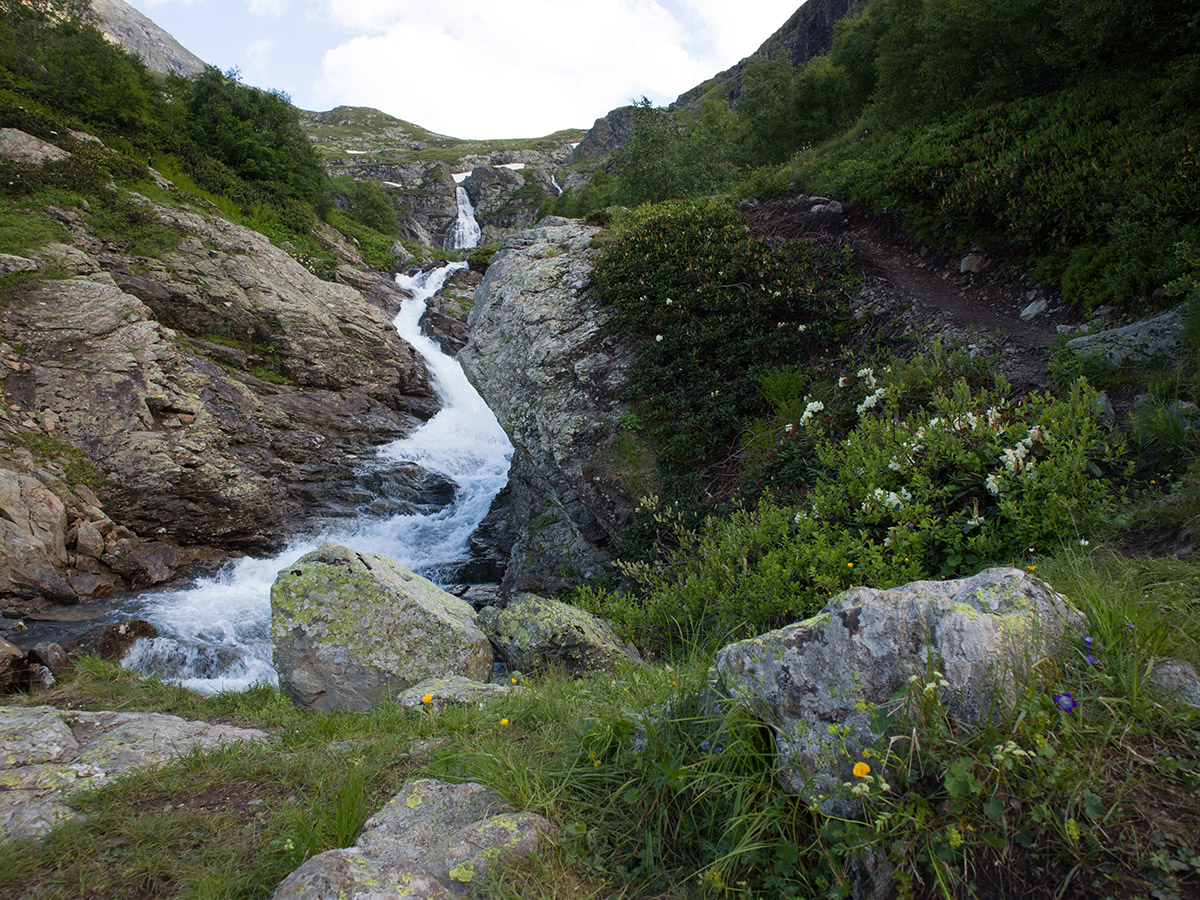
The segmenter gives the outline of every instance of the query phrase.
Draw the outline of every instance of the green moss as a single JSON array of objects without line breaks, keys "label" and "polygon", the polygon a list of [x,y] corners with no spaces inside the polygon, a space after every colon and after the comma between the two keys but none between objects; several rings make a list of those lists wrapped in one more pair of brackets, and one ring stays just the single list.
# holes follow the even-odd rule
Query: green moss
[{"label": "green moss", "polygon": [[95,489],[104,484],[105,478],[87,456],[74,445],[55,435],[26,431],[17,431],[0,436],[5,442],[23,447],[33,453],[38,460],[48,462],[56,462],[64,468],[64,479],[70,484],[83,484]]}]

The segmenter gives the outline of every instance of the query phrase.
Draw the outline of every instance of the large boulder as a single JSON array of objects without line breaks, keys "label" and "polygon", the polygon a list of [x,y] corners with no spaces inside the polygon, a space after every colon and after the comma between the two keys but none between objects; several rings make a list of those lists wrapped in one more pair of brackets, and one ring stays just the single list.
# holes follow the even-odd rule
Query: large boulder
[{"label": "large boulder", "polygon": [[775,729],[782,780],[788,789],[817,800],[825,811],[846,812],[850,804],[844,784],[852,780],[852,765],[883,738],[877,713],[913,681],[930,684],[951,717],[966,724],[983,722],[996,703],[1008,702],[1036,663],[1057,650],[1067,629],[1083,621],[1067,600],[1039,580],[1017,569],[995,568],[961,580],[915,582],[890,590],[854,587],[834,597],[818,616],[721,649],[716,658],[716,673],[723,690],[754,705]]},{"label": "large boulder", "polygon": [[0,128],[0,158],[20,163],[40,165],[46,162],[55,162],[67,159],[71,154],[56,146],[17,129],[9,128]]},{"label": "large boulder", "polygon": [[633,500],[624,486],[613,446],[619,419],[627,410],[622,401],[633,352],[606,327],[613,313],[590,289],[590,274],[596,252],[591,245],[599,230],[573,220],[549,217],[533,229],[506,238],[477,290],[470,320],[471,340],[458,356],[467,375],[493,411],[515,447],[510,479],[513,515],[521,536],[513,550],[504,580],[504,589],[552,592],[587,578],[611,575],[606,545],[633,517]]},{"label": "large boulder", "polygon": [[369,900],[467,897],[477,893],[492,865],[535,853],[552,827],[537,814],[513,811],[496,792],[475,783],[454,784],[424,779],[407,783],[398,795],[367,821],[361,834],[353,847],[327,851],[311,858],[279,885],[272,900]]},{"label": "large boulder", "polygon": [[620,661],[634,655],[616,635],[608,624],[583,610],[558,601],[526,593],[515,597],[502,609],[488,607],[479,614],[480,625],[512,669],[528,672],[557,667],[574,674],[611,670]]},{"label": "large boulder", "polygon": [[394,561],[378,554],[358,553],[333,542],[311,552],[281,572],[271,590],[274,661],[282,690],[302,706],[324,710],[368,710],[384,699],[430,677],[460,675],[479,682],[489,678],[494,655],[488,639],[478,627],[472,607]]}]

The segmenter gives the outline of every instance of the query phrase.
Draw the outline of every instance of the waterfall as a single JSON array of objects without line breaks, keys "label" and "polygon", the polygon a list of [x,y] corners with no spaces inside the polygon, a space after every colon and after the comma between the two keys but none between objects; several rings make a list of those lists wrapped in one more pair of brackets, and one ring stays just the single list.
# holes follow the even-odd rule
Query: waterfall
[{"label": "waterfall", "polygon": [[327,541],[338,541],[356,550],[387,555],[436,582],[456,563],[468,558],[468,541],[506,481],[513,448],[490,410],[467,380],[458,363],[419,330],[428,299],[439,291],[448,277],[468,264],[456,263],[411,277],[397,276],[397,282],[413,294],[393,320],[397,331],[423,357],[442,408],[435,416],[409,436],[380,448],[377,462],[413,462],[456,483],[454,502],[431,514],[399,515],[382,519],[360,519],[331,528],[318,537],[297,541],[272,558],[243,558],[216,575],[182,589],[142,593],[121,608],[122,614],[145,617],[159,628],[160,638],[138,641],[123,663],[145,674],[156,674],[202,692],[243,689],[257,682],[278,683],[271,661],[270,587],[279,571]]},{"label": "waterfall", "polygon": [[445,241],[445,249],[469,249],[477,247],[481,238],[481,229],[475,217],[475,210],[465,188],[460,184],[456,189],[457,201],[457,217],[454,228]]},{"label": "waterfall", "polygon": [[553,187],[556,191],[556,196],[561,196],[564,192],[562,187],[558,183],[555,176],[551,174],[550,180]]}]

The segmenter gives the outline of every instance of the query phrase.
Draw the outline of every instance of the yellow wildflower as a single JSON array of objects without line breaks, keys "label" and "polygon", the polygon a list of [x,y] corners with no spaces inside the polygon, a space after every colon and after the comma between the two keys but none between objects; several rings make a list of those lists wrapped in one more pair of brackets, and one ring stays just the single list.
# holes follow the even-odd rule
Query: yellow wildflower
[{"label": "yellow wildflower", "polygon": [[871,771],[871,767],[865,762],[859,761],[861,762],[856,762],[853,768],[853,773],[855,777],[864,778],[868,776]]}]

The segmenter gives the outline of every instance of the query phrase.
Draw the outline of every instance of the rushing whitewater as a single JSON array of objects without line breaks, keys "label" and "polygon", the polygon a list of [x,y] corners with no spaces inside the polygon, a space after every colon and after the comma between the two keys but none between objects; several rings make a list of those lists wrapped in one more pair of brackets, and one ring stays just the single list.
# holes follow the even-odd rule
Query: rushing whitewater
[{"label": "rushing whitewater", "polygon": [[475,210],[472,204],[468,193],[464,187],[460,185],[456,188],[457,206],[457,217],[454,228],[447,238],[445,245],[447,249],[471,249],[477,247],[481,238],[481,229],[475,216]]},{"label": "rushing whitewater", "polygon": [[468,541],[507,479],[512,448],[494,416],[465,377],[458,363],[419,330],[427,300],[439,291],[449,275],[467,265],[457,263],[411,277],[397,275],[397,283],[413,294],[393,320],[399,334],[422,355],[442,408],[438,414],[411,435],[379,449],[377,462],[413,462],[456,483],[454,503],[428,515],[401,515],[383,519],[362,519],[333,528],[316,538],[296,542],[274,558],[240,560],[215,577],[181,590],[143,594],[125,612],[140,615],[159,627],[160,638],[137,642],[124,663],[141,672],[159,674],[202,692],[243,689],[257,682],[278,682],[271,663],[270,588],[279,571],[326,541],[337,541],[357,550],[384,554],[438,583],[453,565],[468,558]]}]

